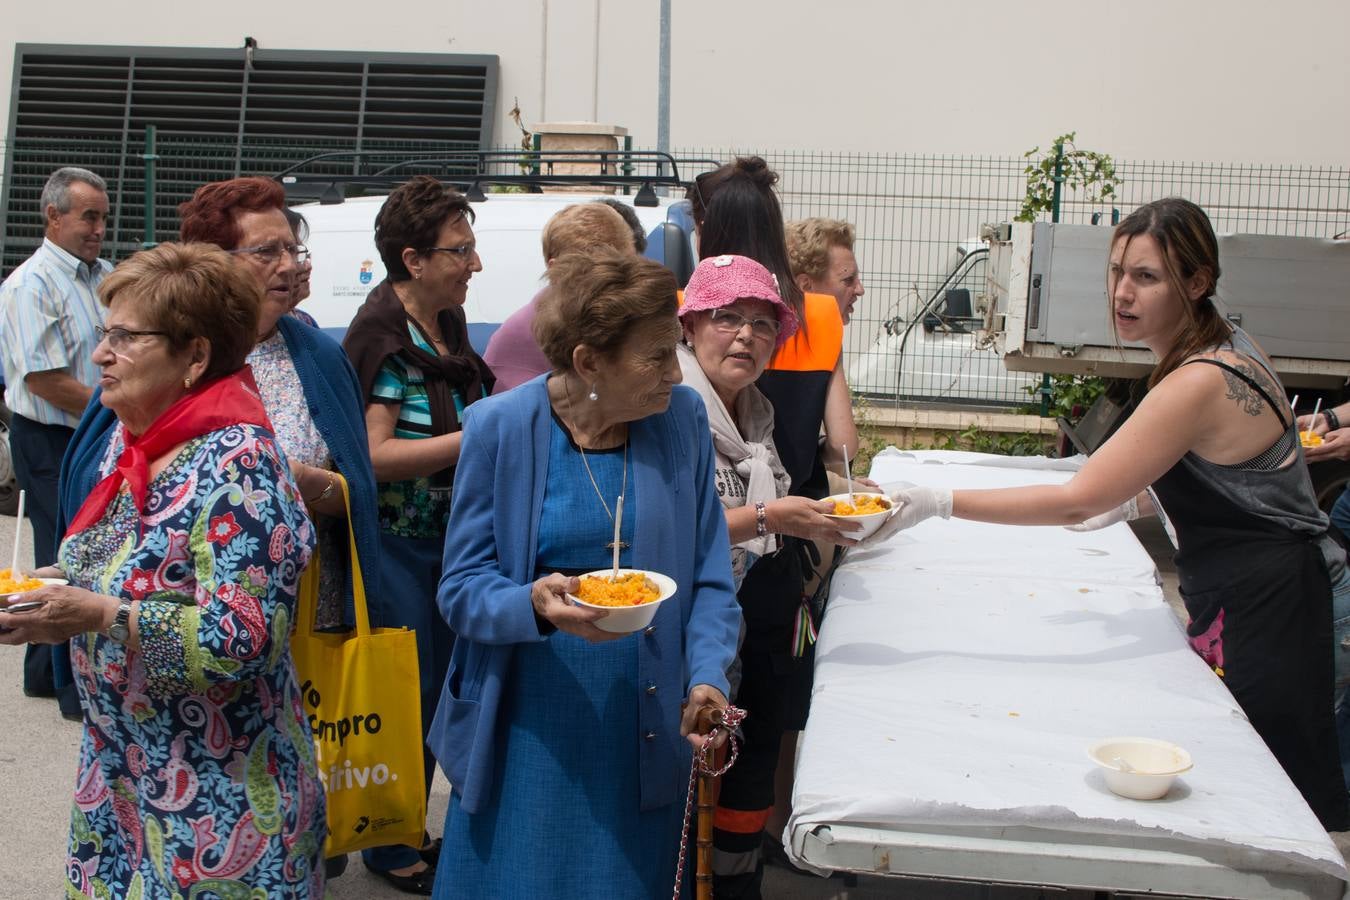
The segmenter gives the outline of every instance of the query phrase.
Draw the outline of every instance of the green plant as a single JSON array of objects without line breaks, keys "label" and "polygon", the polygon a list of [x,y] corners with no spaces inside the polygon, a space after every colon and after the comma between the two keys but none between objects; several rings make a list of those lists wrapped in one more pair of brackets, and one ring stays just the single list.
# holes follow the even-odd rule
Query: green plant
[{"label": "green plant", "polygon": [[1122,181],[1116,173],[1113,158],[1109,155],[1080,149],[1074,144],[1076,131],[1058,136],[1051,144],[1051,153],[1039,159],[1035,159],[1041,151],[1039,145],[1023,154],[1028,161],[1024,171],[1027,177],[1026,192],[1022,206],[1015,220],[1033,223],[1043,213],[1055,211],[1057,177],[1064,187],[1084,192],[1083,199],[1090,203],[1103,202],[1114,196]]},{"label": "green plant", "polygon": [[[1051,374],[1049,378],[1050,396],[1048,416],[1054,418],[1063,417],[1074,421],[1106,390],[1106,379],[1094,376],[1081,376],[1065,374]],[[1038,402],[1018,409],[1021,414],[1040,415],[1039,399],[1041,391],[1041,383],[1032,383],[1022,389]],[[1078,414],[1073,413],[1076,407],[1081,410]]]},{"label": "green plant", "polygon": [[929,447],[917,449],[964,450],[1007,456],[1031,456],[1044,454],[1048,451],[1050,443],[1045,436],[1026,432],[1017,433],[985,431],[975,424],[959,432],[935,432],[933,444]]}]

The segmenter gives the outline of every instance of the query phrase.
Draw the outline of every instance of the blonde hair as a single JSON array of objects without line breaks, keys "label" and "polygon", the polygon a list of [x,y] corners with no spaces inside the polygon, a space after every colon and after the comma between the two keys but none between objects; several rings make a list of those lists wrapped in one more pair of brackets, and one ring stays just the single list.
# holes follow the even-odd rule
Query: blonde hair
[{"label": "blonde hair", "polygon": [[828,273],[829,249],[833,246],[839,246],[851,252],[854,247],[855,233],[852,225],[842,220],[816,217],[791,222],[785,227],[789,261],[794,277],[804,274],[815,280],[823,279]]},{"label": "blonde hair", "polygon": [[120,264],[99,286],[99,299],[106,307],[123,294],[134,302],[137,313],[144,317],[147,328],[164,332],[172,353],[183,353],[194,338],[206,338],[211,349],[209,361],[201,380],[207,381],[239,370],[256,342],[262,289],[254,277],[235,263],[230,255],[214,244],[168,242],[136,253]]},{"label": "blonde hair", "polygon": [[546,264],[568,253],[582,252],[598,247],[609,247],[622,252],[636,253],[633,231],[617,211],[602,203],[582,203],[567,206],[549,219],[542,232],[541,243]]}]

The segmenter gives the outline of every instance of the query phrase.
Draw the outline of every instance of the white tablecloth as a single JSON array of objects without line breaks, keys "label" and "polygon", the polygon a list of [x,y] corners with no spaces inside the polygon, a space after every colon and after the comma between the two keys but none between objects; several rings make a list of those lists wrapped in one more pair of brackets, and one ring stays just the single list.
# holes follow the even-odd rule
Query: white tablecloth
[{"label": "white tablecloth", "polygon": [[[792,816],[786,832],[795,859],[818,867],[839,865],[807,838],[822,826],[857,826],[902,835],[942,833],[953,836],[1033,835],[1042,840],[1147,848],[1199,858],[1222,869],[1276,874],[1309,895],[1340,896],[1348,876],[1342,857],[1219,680],[1192,651],[1158,586],[1155,566],[1126,525],[1080,534],[1056,527],[1017,527],[935,519],[898,535],[880,549],[852,553],[837,575],[817,650],[816,683],[810,719],[800,746]],[[1068,480],[1063,463],[944,452],[900,453],[891,450],[876,459],[870,476],[881,483],[900,481],[955,488],[997,487]],[[1139,802],[1112,795],[1085,750],[1092,741],[1112,736],[1150,736],[1174,741],[1190,751],[1195,765],[1161,801]],[[953,877],[988,877],[989,868],[941,873]],[[1243,895],[1218,879],[1214,895]],[[1045,883],[1083,884],[1079,874]]]}]

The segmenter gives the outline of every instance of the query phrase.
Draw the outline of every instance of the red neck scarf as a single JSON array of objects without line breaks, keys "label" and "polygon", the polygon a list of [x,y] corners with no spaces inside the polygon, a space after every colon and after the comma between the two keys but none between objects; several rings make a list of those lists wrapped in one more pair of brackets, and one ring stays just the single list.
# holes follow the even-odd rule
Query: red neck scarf
[{"label": "red neck scarf", "polygon": [[149,464],[180,444],[222,428],[239,424],[260,426],[270,430],[271,426],[250,369],[246,366],[236,372],[219,378],[183,396],[157,418],[143,434],[136,436],[124,430],[124,447],[113,472],[98,483],[78,511],[67,531],[67,535],[76,533],[99,521],[118,494],[123,480],[127,483],[138,511],[144,506],[149,482]]}]

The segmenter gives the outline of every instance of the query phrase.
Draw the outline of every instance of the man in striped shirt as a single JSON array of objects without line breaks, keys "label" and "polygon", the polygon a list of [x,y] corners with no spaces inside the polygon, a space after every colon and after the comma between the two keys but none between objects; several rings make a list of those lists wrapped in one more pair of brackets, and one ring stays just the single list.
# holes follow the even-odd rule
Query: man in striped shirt
[{"label": "man in striped shirt", "polygon": [[[27,492],[26,509],[33,528],[36,566],[50,565],[56,561],[57,483],[63,453],[100,377],[91,357],[103,319],[96,288],[113,266],[99,258],[110,204],[104,179],[83,168],[64,167],[51,174],[40,196],[46,228],[43,244],[0,285],[0,350],[8,405],[13,413],[9,438],[17,482]],[[25,659],[24,692],[31,696],[54,696],[51,648],[29,645]],[[78,716],[80,709],[72,684],[63,686],[62,714]]]}]

